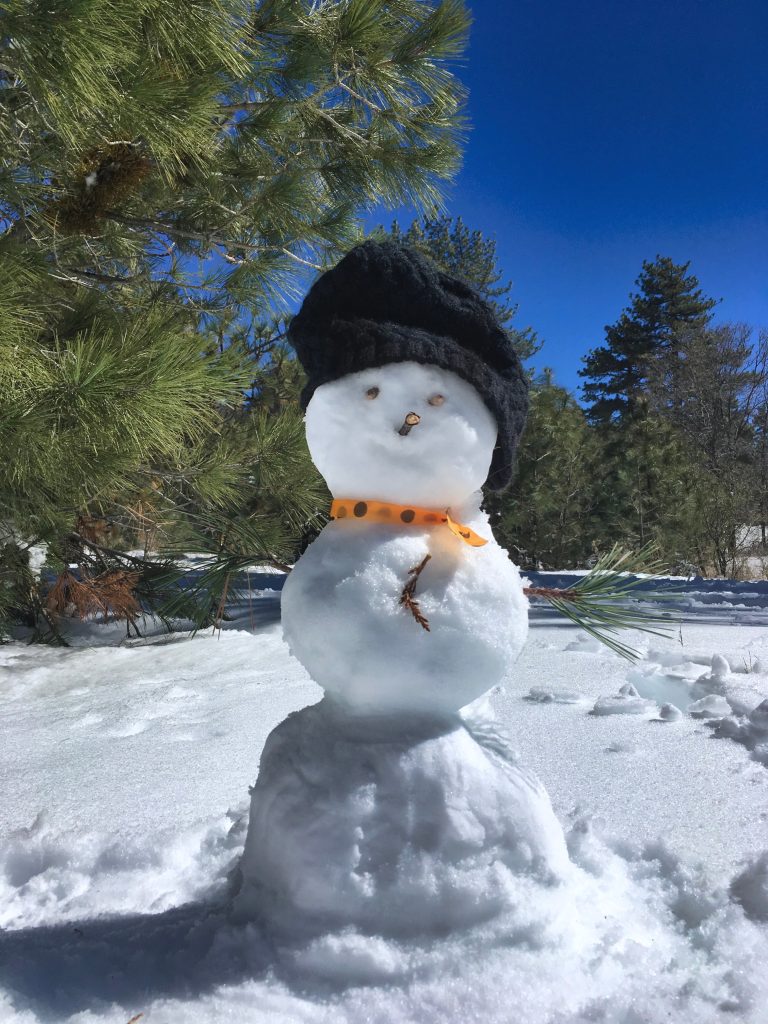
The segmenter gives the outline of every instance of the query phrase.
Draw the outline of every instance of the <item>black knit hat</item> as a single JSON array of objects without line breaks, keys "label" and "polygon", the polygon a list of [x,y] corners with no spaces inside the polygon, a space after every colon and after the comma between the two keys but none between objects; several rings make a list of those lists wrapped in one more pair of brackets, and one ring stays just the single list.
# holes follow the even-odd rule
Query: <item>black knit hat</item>
[{"label": "black knit hat", "polygon": [[528,409],[527,382],[508,335],[499,324],[490,306],[467,284],[442,273],[436,265],[416,251],[392,241],[368,241],[355,248],[315,282],[289,329],[289,337],[309,378],[300,398],[305,409],[317,387],[346,375],[390,363],[410,360],[451,370],[474,386],[498,421],[498,438],[486,484],[493,490],[501,490],[510,482],[515,454]]}]

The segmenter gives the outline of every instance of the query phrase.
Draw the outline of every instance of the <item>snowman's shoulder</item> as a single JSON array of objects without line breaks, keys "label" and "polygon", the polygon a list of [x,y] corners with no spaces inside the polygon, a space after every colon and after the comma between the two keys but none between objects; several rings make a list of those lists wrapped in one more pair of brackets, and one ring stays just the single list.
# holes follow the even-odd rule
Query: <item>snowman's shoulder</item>
[{"label": "snowman's shoulder", "polygon": [[431,558],[421,578],[420,588],[423,593],[438,585],[444,593],[478,589],[494,592],[517,591],[521,589],[519,572],[507,553],[494,539],[486,515],[477,509],[469,525],[488,541],[481,547],[465,544],[445,526],[399,528],[381,525],[338,521],[331,521],[300,558],[292,574],[294,578],[289,590],[301,580],[303,586],[326,586],[381,586],[400,589],[408,579],[410,570],[420,564],[427,554]]},{"label": "snowman's shoulder", "polygon": [[487,560],[505,564],[508,563],[512,574],[519,578],[519,571],[507,550],[496,540],[491,527],[489,516],[481,506],[482,494],[473,495],[463,506],[451,510],[451,515],[458,517],[463,524],[469,527],[481,537],[487,540],[487,544],[478,550],[483,553]]}]

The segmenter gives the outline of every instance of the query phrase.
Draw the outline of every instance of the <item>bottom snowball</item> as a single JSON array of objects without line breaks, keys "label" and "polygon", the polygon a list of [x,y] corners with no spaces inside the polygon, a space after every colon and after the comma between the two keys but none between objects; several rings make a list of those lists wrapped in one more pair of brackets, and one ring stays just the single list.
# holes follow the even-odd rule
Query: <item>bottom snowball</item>
[{"label": "bottom snowball", "polygon": [[353,925],[383,935],[412,935],[472,926],[507,909],[519,889],[511,881],[522,874],[552,886],[567,872],[569,862],[562,829],[538,780],[519,765],[480,745],[458,719],[350,718],[328,699],[290,716],[269,736],[252,796],[249,826],[234,914],[241,920],[262,919],[285,934]]}]

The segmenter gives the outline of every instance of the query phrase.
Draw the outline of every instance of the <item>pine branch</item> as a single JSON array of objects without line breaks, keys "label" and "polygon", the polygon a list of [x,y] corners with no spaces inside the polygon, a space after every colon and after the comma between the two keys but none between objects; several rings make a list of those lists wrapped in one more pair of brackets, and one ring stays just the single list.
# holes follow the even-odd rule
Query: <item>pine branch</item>
[{"label": "pine branch", "polygon": [[[641,655],[616,637],[625,629],[635,629],[657,636],[669,636],[675,631],[675,624],[670,622],[669,615],[634,607],[626,602],[637,598],[637,587],[659,578],[664,567],[657,558],[655,545],[648,544],[636,552],[625,551],[616,545],[605,555],[601,557],[593,569],[574,586],[566,589],[539,587],[525,587],[526,596],[546,599],[554,608],[596,639],[627,660],[636,661]],[[665,601],[670,595],[643,591],[643,600],[653,601]]]},{"label": "pine branch", "polygon": [[[0,0],[3,17],[0,70],[0,507],[21,537],[42,536],[51,550],[66,546],[73,522],[81,512],[121,519],[121,540],[81,537],[79,550],[91,576],[112,570],[143,573],[136,593],[143,607],[156,607],[144,587],[148,568],[113,548],[131,544],[138,531],[178,551],[196,548],[235,567],[240,558],[290,566],[301,540],[318,526],[321,484],[308,458],[300,416],[285,418],[300,392],[300,370],[254,345],[262,322],[287,314],[307,278],[358,241],[364,212],[375,203],[433,208],[458,165],[464,134],[464,91],[451,69],[465,48],[470,16],[461,0],[345,0],[341,3],[277,0],[243,7],[239,0],[151,1],[77,0],[72,18],[24,0]],[[219,565],[199,596],[210,619],[225,583]],[[48,610],[22,595],[38,622]],[[146,508],[153,509],[147,520],[124,511]],[[170,577],[154,590],[173,591]]]},{"label": "pine branch", "polygon": [[60,616],[70,611],[82,620],[97,614],[112,615],[114,619],[132,621],[142,612],[135,592],[141,575],[137,572],[127,572],[123,570],[109,570],[96,576],[79,579],[67,570],[59,575],[47,596],[46,605],[48,611]]},{"label": "pine branch", "polygon": [[97,284],[105,284],[119,286],[126,286],[139,281],[148,281],[147,275],[143,274],[128,276],[118,276],[67,266],[61,266],[57,268],[61,273],[52,273],[53,279],[71,281],[83,284],[87,287]]},{"label": "pine branch", "polygon": [[338,78],[337,82],[338,86],[349,95],[356,100],[366,106],[372,111],[376,113],[382,113],[382,108],[372,101],[354,90],[344,81]]},{"label": "pine branch", "polygon": [[[249,242],[229,237],[225,237],[213,232],[208,234],[176,226],[165,221],[121,216],[115,213],[109,213],[109,219],[130,227],[145,228],[167,235],[185,240],[199,241],[208,246],[219,246],[224,250],[231,248],[256,253],[280,253],[311,269],[319,271],[323,269],[321,265],[302,258],[285,246],[278,246]],[[246,265],[247,261],[234,258],[225,251],[222,255],[225,260],[241,265]],[[116,281],[130,280],[115,278]]]}]

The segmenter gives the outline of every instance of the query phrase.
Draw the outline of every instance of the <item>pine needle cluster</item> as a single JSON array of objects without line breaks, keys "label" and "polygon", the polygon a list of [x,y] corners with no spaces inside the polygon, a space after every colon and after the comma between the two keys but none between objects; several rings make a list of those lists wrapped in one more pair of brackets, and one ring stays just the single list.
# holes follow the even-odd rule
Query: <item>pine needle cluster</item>
[{"label": "pine needle cluster", "polygon": [[[464,91],[452,72],[466,45],[469,15],[460,0],[87,0],[0,0],[0,596],[0,620],[33,623],[47,636],[56,630],[55,616],[100,581],[130,583],[120,615],[129,619],[130,598],[143,604],[178,599],[176,558],[182,549],[208,551],[212,561],[203,603],[215,602],[233,568],[244,562],[292,560],[306,532],[315,529],[326,494],[308,456],[296,403],[301,376],[285,342],[285,320],[310,278],[361,237],[360,217],[372,203],[411,203],[430,211],[458,165],[463,135]],[[49,565],[39,578],[31,554],[44,544]],[[77,528],[85,521],[102,521],[110,536]]]},{"label": "pine needle cluster", "polygon": [[[632,553],[616,545],[600,558],[590,572],[572,587],[564,590],[540,587],[527,587],[526,594],[530,597],[543,599],[594,638],[627,660],[636,661],[640,656],[637,651],[619,639],[620,634],[630,628],[659,636],[670,636],[675,627],[668,614],[653,605],[671,595],[660,595],[647,587],[665,568],[652,544]],[[645,606],[638,603],[638,589],[643,586],[642,596]]]}]

